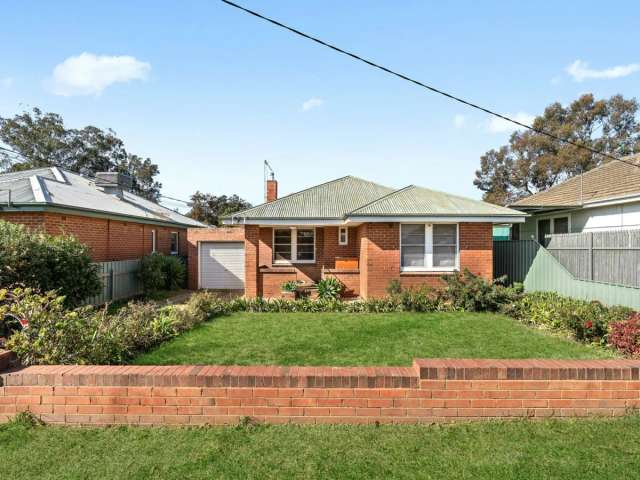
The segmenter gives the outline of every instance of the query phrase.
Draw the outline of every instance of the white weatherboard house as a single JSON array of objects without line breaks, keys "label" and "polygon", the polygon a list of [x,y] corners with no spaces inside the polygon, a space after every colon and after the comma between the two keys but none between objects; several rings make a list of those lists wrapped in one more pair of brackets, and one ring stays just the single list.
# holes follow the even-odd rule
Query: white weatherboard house
[{"label": "white weatherboard house", "polygon": [[512,226],[512,239],[529,239],[533,237],[543,244],[545,234],[592,232],[625,229],[640,229],[640,154],[623,158],[629,163],[612,160],[579,176],[575,176],[561,184],[513,203],[510,207],[530,214],[524,224]]}]

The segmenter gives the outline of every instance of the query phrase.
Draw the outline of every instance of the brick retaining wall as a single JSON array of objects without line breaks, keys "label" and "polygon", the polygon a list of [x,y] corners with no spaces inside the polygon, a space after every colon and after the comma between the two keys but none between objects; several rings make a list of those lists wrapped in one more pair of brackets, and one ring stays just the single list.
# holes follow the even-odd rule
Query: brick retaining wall
[{"label": "brick retaining wall", "polygon": [[5,420],[21,411],[30,411],[49,423],[98,425],[119,424],[235,424],[243,417],[250,417],[257,421],[275,423],[410,423],[501,418],[522,418],[567,417],[596,415],[617,416],[640,407],[640,361],[621,360],[573,361],[539,360],[431,360],[415,360],[412,367],[249,367],[227,366],[38,366],[0,374],[0,420]]}]

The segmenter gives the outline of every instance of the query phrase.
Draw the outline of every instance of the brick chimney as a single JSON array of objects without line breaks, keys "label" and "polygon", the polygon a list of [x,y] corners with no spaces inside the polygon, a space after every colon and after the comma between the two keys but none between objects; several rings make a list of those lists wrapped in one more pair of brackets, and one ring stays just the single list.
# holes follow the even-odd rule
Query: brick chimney
[{"label": "brick chimney", "polygon": [[123,191],[130,191],[133,184],[133,180],[131,176],[117,172],[96,172],[94,181],[96,186],[102,189],[105,193],[117,196],[118,198],[123,199]]},{"label": "brick chimney", "polygon": [[272,177],[266,181],[266,195],[265,202],[268,203],[278,199],[278,182]]}]

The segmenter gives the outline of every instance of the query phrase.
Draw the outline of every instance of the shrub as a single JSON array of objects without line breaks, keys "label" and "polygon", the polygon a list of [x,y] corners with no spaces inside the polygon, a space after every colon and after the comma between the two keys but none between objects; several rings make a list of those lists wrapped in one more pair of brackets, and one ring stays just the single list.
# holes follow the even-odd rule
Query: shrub
[{"label": "shrub", "polygon": [[610,332],[608,336],[608,343],[613,347],[625,355],[636,358],[640,358],[640,312],[635,312],[626,319],[610,324]]},{"label": "shrub", "polygon": [[91,262],[88,247],[80,243],[75,237],[67,235],[54,236],[30,231],[23,225],[0,221],[0,285],[19,285],[44,291],[55,290],[64,297],[64,305],[69,306],[78,305],[88,298],[99,293],[102,286],[95,267]]},{"label": "shrub", "polygon": [[333,277],[329,277],[321,280],[316,284],[318,293],[318,297],[323,300],[338,299],[340,296],[344,288],[344,286],[337,278]]},{"label": "shrub", "polygon": [[168,256],[157,253],[153,253],[142,258],[139,274],[143,287],[143,290],[147,295],[155,293],[161,290],[174,290],[183,287],[186,277],[186,268],[183,260],[174,256]]},{"label": "shrub", "polygon": [[386,293],[390,296],[398,295],[402,293],[402,287],[400,281],[397,279],[394,279],[390,280],[386,288]]},{"label": "shrub", "polygon": [[163,272],[165,279],[165,283],[164,288],[168,290],[175,290],[180,288],[184,288],[186,279],[186,266],[183,258],[175,256],[164,256],[163,262]]},{"label": "shrub", "polygon": [[291,281],[284,282],[281,286],[281,290],[284,292],[296,292],[297,289],[301,283],[301,282],[294,280],[289,280]]},{"label": "shrub", "polygon": [[490,282],[479,276],[476,276],[467,269],[463,273],[457,272],[444,278],[446,285],[440,296],[445,300],[451,303],[452,307],[457,310],[472,311],[498,311],[503,304],[511,302],[518,297],[519,293],[517,289],[504,287],[499,280]]},{"label": "shrub", "polygon": [[147,294],[153,293],[163,289],[165,284],[165,277],[163,269],[163,255],[156,253],[142,257],[140,268],[139,275],[143,287],[143,291]]},{"label": "shrub", "polygon": [[632,309],[624,307],[607,307],[596,301],[586,301],[563,296],[553,292],[533,292],[522,295],[517,301],[505,304],[502,308],[503,312],[521,321],[551,330],[568,332],[577,339],[583,341],[604,343],[609,326],[613,323],[621,321],[628,317]]}]

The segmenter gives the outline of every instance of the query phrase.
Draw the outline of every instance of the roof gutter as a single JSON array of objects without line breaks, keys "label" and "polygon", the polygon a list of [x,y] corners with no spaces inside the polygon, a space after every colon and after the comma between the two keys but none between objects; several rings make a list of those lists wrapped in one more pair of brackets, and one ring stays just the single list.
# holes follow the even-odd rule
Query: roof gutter
[{"label": "roof gutter", "polygon": [[74,215],[81,215],[96,218],[102,218],[130,222],[149,224],[162,226],[188,228],[203,228],[195,225],[151,219],[144,217],[124,215],[79,207],[69,206],[57,206],[42,202],[30,202],[28,203],[12,203],[10,207],[2,210],[2,212],[44,212]]}]

